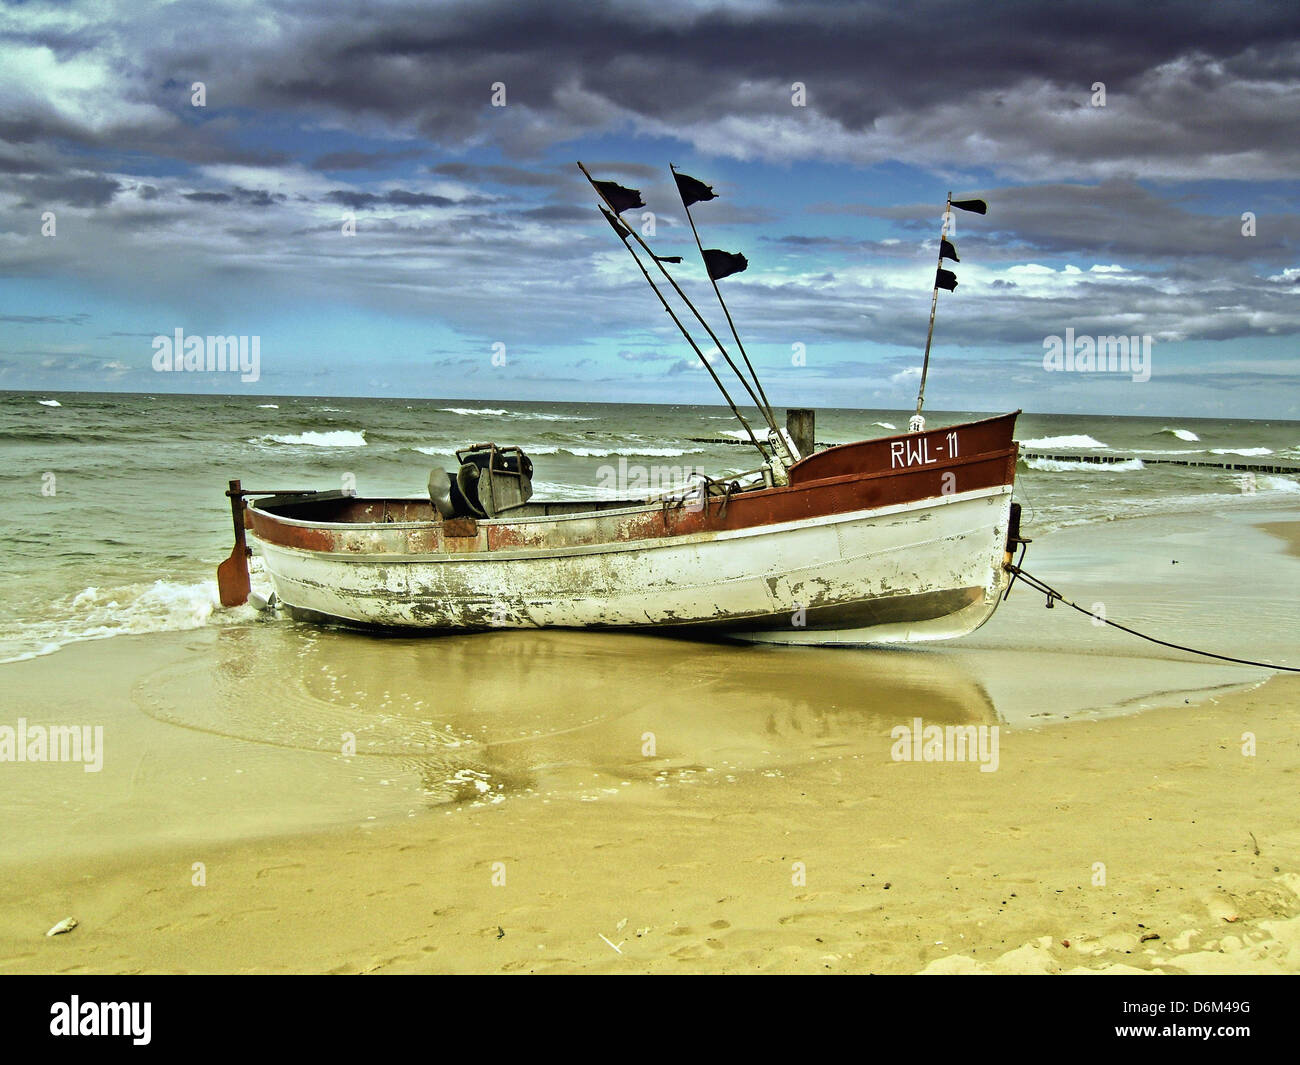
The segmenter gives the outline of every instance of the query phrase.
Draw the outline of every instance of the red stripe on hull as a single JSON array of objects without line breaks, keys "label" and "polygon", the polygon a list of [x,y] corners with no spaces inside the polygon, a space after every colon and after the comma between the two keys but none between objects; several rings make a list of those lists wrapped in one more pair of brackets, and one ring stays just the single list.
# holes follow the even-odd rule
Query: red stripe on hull
[{"label": "red stripe on hull", "polygon": [[[584,513],[579,520],[559,515],[478,523],[472,520],[434,521],[431,504],[418,500],[354,500],[276,507],[274,513],[253,507],[246,512],[248,528],[262,541],[309,551],[370,555],[455,553],[557,549],[741,530],[904,504],[1013,483],[1018,450],[1011,437],[1018,412],[984,421],[838,446],[815,453],[790,468],[790,486],[744,492],[727,499],[714,495],[704,507],[656,506],[630,513],[604,515],[598,510]],[[384,522],[419,522],[414,528],[386,528]],[[296,526],[279,520],[280,515],[313,524]]]}]

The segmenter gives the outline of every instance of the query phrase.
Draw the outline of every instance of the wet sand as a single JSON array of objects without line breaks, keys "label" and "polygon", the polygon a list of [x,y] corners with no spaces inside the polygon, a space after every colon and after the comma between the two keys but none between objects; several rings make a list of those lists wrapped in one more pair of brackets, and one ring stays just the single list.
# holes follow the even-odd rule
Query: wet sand
[{"label": "wet sand", "polygon": [[1286,545],[1287,552],[1294,556],[1300,556],[1300,523],[1294,522],[1262,522],[1258,527],[1282,540]]},{"label": "wet sand", "polygon": [[[276,622],[89,643],[6,668],[5,722],[103,724],[104,769],[62,764],[4,764],[0,785],[6,816],[0,863],[0,972],[537,972],[1300,971],[1300,830],[1294,824],[1299,678],[1219,663],[1203,663],[1094,626],[1021,590],[970,640],[923,649],[855,651],[754,648],[586,633],[496,634],[453,640],[377,639]],[[1224,523],[1244,563],[1222,583],[1223,528],[1188,519],[1063,530],[1031,554],[1028,568],[1121,619],[1228,653],[1294,656],[1296,563],[1270,533],[1239,519]],[[927,724],[999,727],[999,763],[894,761],[890,730],[920,717]],[[44,931],[67,915],[81,922],[71,934],[46,939]],[[1213,621],[1237,599],[1232,627]]]},{"label": "wet sand", "polygon": [[[1300,682],[1287,677],[1222,700],[1003,736],[998,772],[982,773],[973,764],[891,763],[882,737],[876,751],[818,757],[775,773],[703,774],[690,786],[621,785],[617,775],[592,783],[597,802],[579,794],[446,809],[405,823],[223,845],[166,845],[119,858],[54,858],[7,872],[0,894],[0,938],[5,972],[462,972],[1045,971],[1300,972],[1300,831],[1294,819],[1295,785],[1300,766],[1293,718]],[[71,914],[82,924],[70,935],[43,939],[46,927]],[[206,864],[206,886],[192,886],[194,861]],[[1246,731],[1258,737],[1254,757],[1241,753]]]}]

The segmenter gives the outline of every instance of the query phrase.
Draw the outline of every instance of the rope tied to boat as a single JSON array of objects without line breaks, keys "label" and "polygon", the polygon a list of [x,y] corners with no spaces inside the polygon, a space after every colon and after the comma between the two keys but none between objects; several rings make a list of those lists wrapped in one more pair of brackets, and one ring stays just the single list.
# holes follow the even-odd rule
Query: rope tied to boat
[{"label": "rope tied to boat", "polygon": [[1046,606],[1051,609],[1058,601],[1095,620],[1152,643],[1192,654],[1232,663],[1290,672],[1300,672],[1300,667],[1295,667],[1228,656],[1173,643],[1143,633],[1089,610],[1070,600],[1052,586],[1028,573],[1018,565],[1009,562],[1004,567],[1013,575],[1004,595],[1004,599],[1009,595],[1015,580],[1019,579],[1047,597]]}]

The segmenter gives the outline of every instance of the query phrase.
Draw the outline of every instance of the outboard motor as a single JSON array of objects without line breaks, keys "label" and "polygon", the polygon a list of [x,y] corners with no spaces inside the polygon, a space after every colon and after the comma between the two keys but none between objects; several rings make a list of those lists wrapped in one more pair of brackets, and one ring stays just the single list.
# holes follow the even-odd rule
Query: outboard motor
[{"label": "outboard motor", "polygon": [[523,505],[531,498],[533,464],[522,449],[514,446],[500,448],[488,442],[456,453],[461,466],[454,478],[442,469],[434,469],[429,480],[429,494],[434,507],[443,518],[467,517],[490,518]]}]

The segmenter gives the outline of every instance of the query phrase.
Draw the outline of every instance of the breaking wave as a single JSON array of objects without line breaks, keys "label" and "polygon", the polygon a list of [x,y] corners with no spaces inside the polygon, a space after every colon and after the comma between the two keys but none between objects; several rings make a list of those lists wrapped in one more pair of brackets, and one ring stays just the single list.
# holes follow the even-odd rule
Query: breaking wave
[{"label": "breaking wave", "polygon": [[[418,446],[408,449],[423,454],[433,456],[454,456],[457,450],[464,450],[464,445],[447,445],[442,447],[432,446]],[[557,454],[562,449],[552,445],[520,445],[528,456],[551,455]]]},{"label": "breaking wave", "polygon": [[300,434],[269,434],[257,439],[251,439],[248,443],[275,443],[279,444],[324,447],[363,447],[367,445],[363,431],[336,430],[327,432],[304,432]]},{"label": "breaking wave", "polygon": [[1022,446],[1032,448],[1066,448],[1109,449],[1109,445],[1100,442],[1088,435],[1067,435],[1029,439],[1020,441]]},{"label": "breaking wave", "polygon": [[1274,453],[1271,449],[1262,447],[1257,447],[1253,448],[1214,448],[1210,449],[1210,454],[1223,455],[1236,455],[1246,457],[1256,457],[1270,455]]},{"label": "breaking wave", "polygon": [[576,457],[607,457],[616,456],[639,457],[675,457],[691,454],[702,454],[704,449],[655,448],[651,447],[639,448],[628,447],[622,448],[608,448],[564,447],[560,449]]},{"label": "breaking wave", "polygon": [[1160,435],[1165,434],[1172,435],[1181,440],[1189,442],[1199,442],[1199,436],[1192,431],[1180,428],[1169,427],[1165,427],[1152,435]]},{"label": "breaking wave", "polygon": [[[211,624],[247,623],[260,615],[253,605],[221,610],[215,580],[208,579],[190,583],[160,579],[153,582],[103,588],[93,586],[53,601],[40,620],[20,623],[0,634],[0,662],[21,661],[54,652],[71,643],[127,635],[196,629]],[[264,595],[270,591],[269,581],[255,564],[252,575],[255,588]]]},{"label": "breaking wave", "polygon": [[1099,463],[1041,458],[1028,458],[1023,460],[1030,469],[1047,472],[1131,472],[1145,469],[1144,463],[1139,459],[1134,459],[1111,463]]},{"label": "breaking wave", "polygon": [[438,411],[465,416],[478,416],[505,417],[523,420],[535,420],[555,422],[573,422],[594,421],[594,417],[540,412],[517,411],[495,408],[438,407]]},{"label": "breaking wave", "polygon": [[50,407],[61,407],[62,404],[59,401],[51,399],[38,400],[39,405]]},{"label": "breaking wave", "polygon": [[1261,475],[1256,482],[1257,490],[1293,493],[1300,493],[1300,482],[1283,476],[1267,475]]}]

